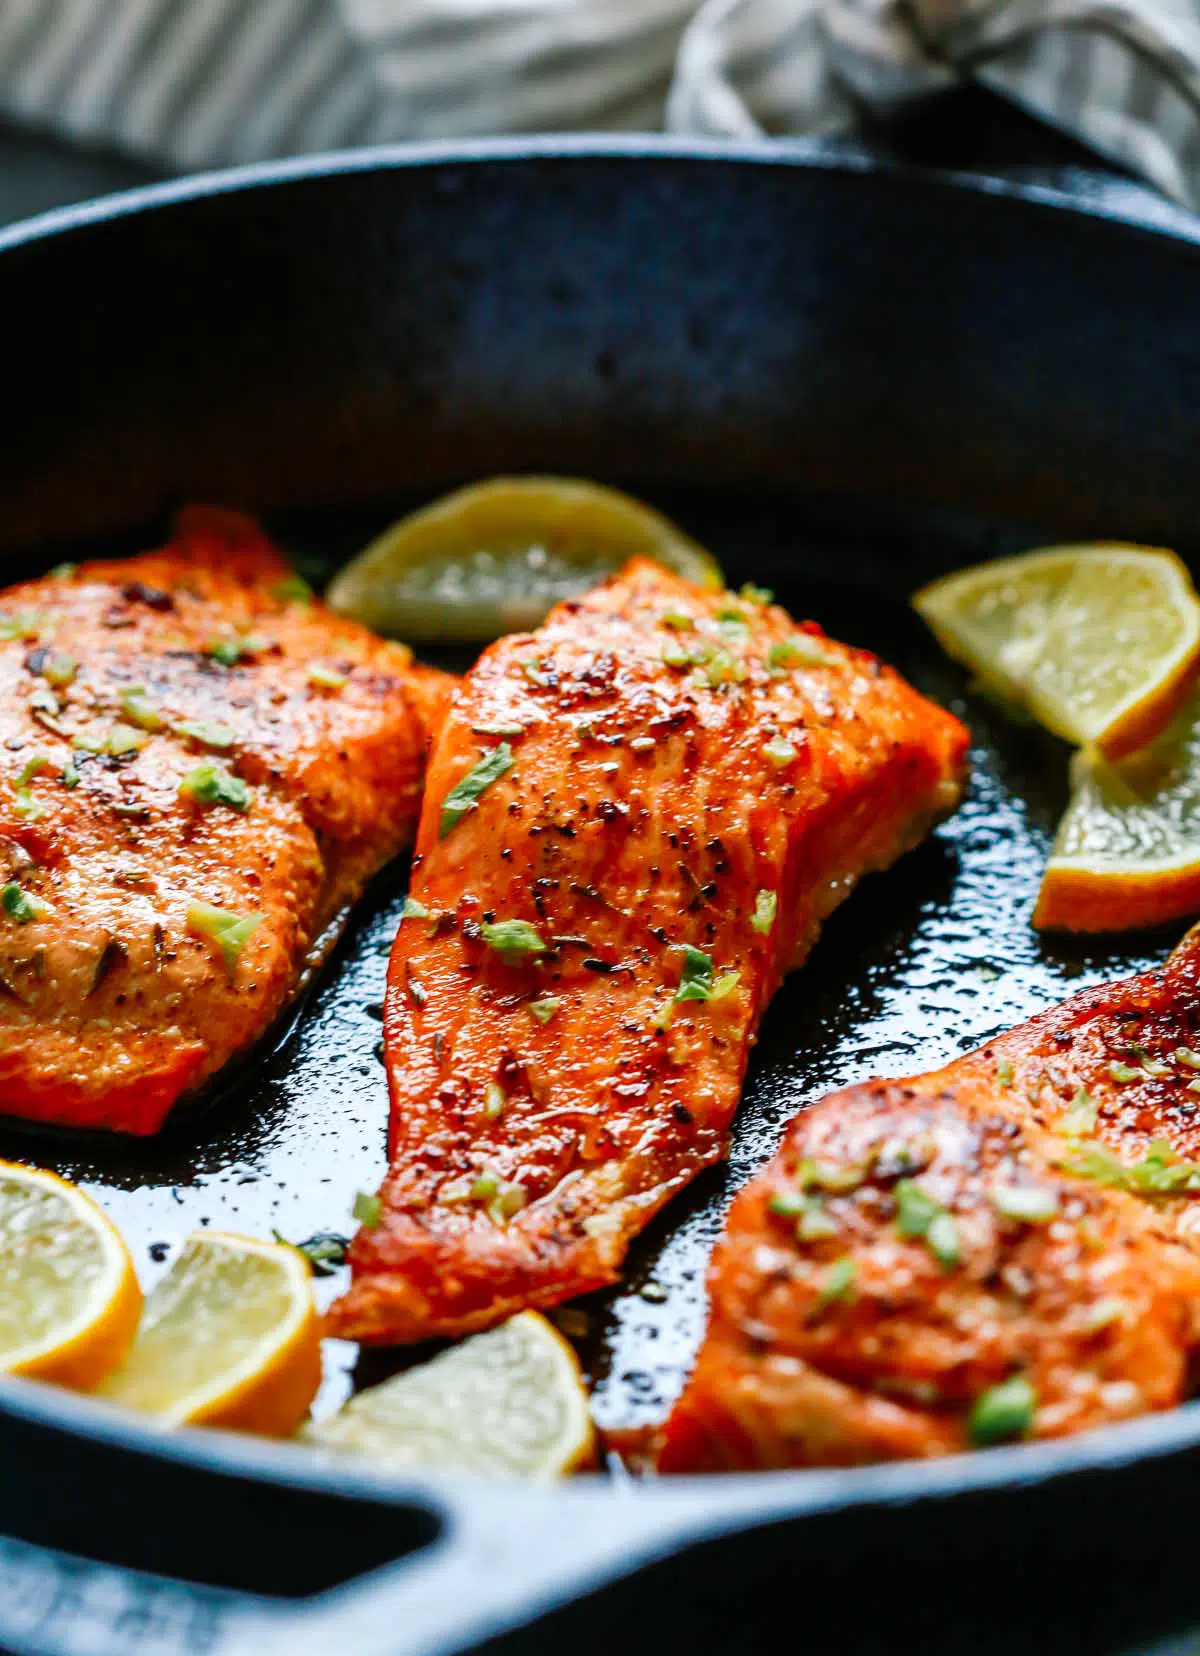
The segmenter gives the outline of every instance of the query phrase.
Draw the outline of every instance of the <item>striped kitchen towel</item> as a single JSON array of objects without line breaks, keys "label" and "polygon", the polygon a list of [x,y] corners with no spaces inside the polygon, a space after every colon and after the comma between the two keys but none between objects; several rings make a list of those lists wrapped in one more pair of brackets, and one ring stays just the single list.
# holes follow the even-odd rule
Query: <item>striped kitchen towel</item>
[{"label": "striped kitchen towel", "polygon": [[0,113],[79,139],[105,142],[178,170],[399,139],[566,130],[668,130],[739,137],[852,131],[863,107],[884,111],[959,81],[979,82],[1062,128],[1191,206],[1200,208],[1200,0],[0,0]]}]

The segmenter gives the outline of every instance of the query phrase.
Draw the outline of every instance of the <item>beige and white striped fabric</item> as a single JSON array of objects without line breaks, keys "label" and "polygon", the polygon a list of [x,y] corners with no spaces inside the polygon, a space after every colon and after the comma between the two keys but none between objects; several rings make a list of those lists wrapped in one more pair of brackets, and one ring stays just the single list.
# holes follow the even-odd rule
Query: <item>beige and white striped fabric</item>
[{"label": "beige and white striped fabric", "polygon": [[1177,199],[1200,209],[1200,0],[0,0],[0,113],[82,139],[106,142],[179,170],[400,139],[569,130],[667,130],[739,137],[852,130],[861,107],[889,108],[960,80],[982,82],[1131,168]]}]

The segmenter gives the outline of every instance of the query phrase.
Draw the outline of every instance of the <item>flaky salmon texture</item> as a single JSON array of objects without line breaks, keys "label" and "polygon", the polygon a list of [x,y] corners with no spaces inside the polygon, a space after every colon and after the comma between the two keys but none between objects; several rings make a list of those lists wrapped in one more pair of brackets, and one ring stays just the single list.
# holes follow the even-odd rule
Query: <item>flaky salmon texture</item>
[{"label": "flaky salmon texture", "polygon": [[451,680],[413,665],[409,653],[314,603],[255,525],[238,515],[197,508],[181,514],[173,543],[145,556],[68,567],[0,594],[0,1113],[143,1135],[156,1130],[180,1096],[194,1091],[264,1032],[294,995],[330,926],[378,868],[409,842],[418,812],[429,728],[437,721]]},{"label": "flaky salmon texture", "polygon": [[829,1096],[794,1120],[776,1157],[736,1198],[710,1270],[711,1322],[696,1368],[667,1425],[659,1466],[666,1471],[828,1465],[934,1455],[1026,1436],[1055,1437],[1173,1406],[1189,1393],[1200,1320],[1200,933],[1195,930],[1162,969],[1083,992],[938,1071],[906,1080],[873,1081]]},{"label": "flaky salmon texture", "polygon": [[392,955],[384,1019],[391,1098],[390,1159],[377,1223],[361,1230],[351,1246],[352,1288],[330,1314],[330,1331],[371,1342],[400,1342],[479,1329],[523,1307],[548,1306],[614,1280],[631,1239],[679,1188],[722,1155],[756,1027],[784,972],[807,955],[823,919],[865,872],[888,865],[958,801],[967,732],[872,655],[831,641],[755,595],[711,594],[638,560],[604,587],[555,609],[539,632],[492,645],[457,692],[432,754],[411,897]]}]

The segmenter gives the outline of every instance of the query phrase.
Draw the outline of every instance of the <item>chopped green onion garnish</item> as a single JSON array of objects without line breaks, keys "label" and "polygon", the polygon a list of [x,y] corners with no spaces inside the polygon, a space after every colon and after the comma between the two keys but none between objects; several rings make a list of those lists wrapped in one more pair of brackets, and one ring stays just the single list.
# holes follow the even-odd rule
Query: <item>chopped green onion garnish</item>
[{"label": "chopped green onion garnish", "polygon": [[297,602],[310,603],[313,596],[313,589],[305,579],[298,574],[293,573],[275,584],[272,589],[273,595],[279,600],[286,603]]},{"label": "chopped green onion garnish", "polygon": [[760,889],[756,896],[755,908],[751,920],[751,925],[755,932],[765,934],[770,932],[775,922],[778,902],[777,895],[774,891]]},{"label": "chopped green onion garnish", "polygon": [[975,1446],[987,1446],[1025,1435],[1032,1426],[1037,1397],[1030,1382],[1022,1376],[1014,1377],[987,1390],[976,1400],[968,1419],[968,1436]]},{"label": "chopped green onion garnish", "polygon": [[837,1234],[839,1228],[836,1221],[826,1210],[822,1199],[816,1195],[804,1197],[805,1206],[796,1223],[796,1236],[802,1243],[826,1239]]},{"label": "chopped green onion garnish", "polygon": [[1099,1107],[1098,1101],[1089,1094],[1087,1089],[1081,1086],[1078,1090],[1068,1111],[1055,1126],[1055,1131],[1060,1134],[1072,1137],[1087,1137],[1095,1131]]},{"label": "chopped green onion garnish", "polygon": [[157,732],[163,729],[166,722],[160,713],[148,701],[143,690],[139,687],[132,687],[121,693],[122,711],[129,723],[145,731]]},{"label": "chopped green onion garnish", "polygon": [[939,1203],[923,1189],[912,1180],[905,1179],[897,1182],[894,1191],[897,1207],[897,1228],[902,1236],[910,1238],[924,1237],[933,1221],[942,1210]]},{"label": "chopped green onion garnish", "polygon": [[382,1204],[379,1196],[363,1192],[357,1192],[351,1208],[352,1215],[364,1228],[373,1229],[379,1225],[382,1215]]},{"label": "chopped green onion garnish", "polygon": [[410,896],[406,896],[401,914],[401,921],[409,919],[428,919],[430,915],[430,910],[418,900]]},{"label": "chopped green onion garnish", "polygon": [[1181,1046],[1175,1049],[1174,1056],[1177,1061],[1192,1070],[1200,1071],[1200,1054],[1193,1049]]},{"label": "chopped green onion garnish", "polygon": [[54,912],[53,905],[31,893],[25,892],[17,882],[7,882],[0,890],[0,906],[7,915],[19,923],[26,923],[47,917]]},{"label": "chopped green onion garnish", "polygon": [[206,760],[192,770],[181,780],[178,791],[204,805],[222,805],[243,812],[248,809],[251,796],[245,782],[213,761]]},{"label": "chopped green onion garnish", "polygon": [[1005,1218],[1027,1224],[1043,1224],[1053,1219],[1059,1213],[1059,1198],[1057,1192],[1051,1188],[1034,1184],[998,1183],[991,1190],[992,1203],[997,1212]]},{"label": "chopped green onion garnish", "polygon": [[660,624],[675,630],[687,630],[692,628],[695,624],[692,616],[686,612],[675,610],[667,610],[660,615],[659,620]]},{"label": "chopped green onion garnish", "polygon": [[843,1193],[857,1189],[865,1182],[868,1170],[863,1164],[857,1163],[842,1164],[821,1158],[806,1158],[801,1162],[797,1175],[804,1189],[813,1186],[830,1192]]},{"label": "chopped green onion garnish", "polygon": [[691,665],[692,658],[690,652],[678,641],[672,640],[664,644],[662,651],[662,659],[667,666],[677,669],[682,669]]},{"label": "chopped green onion garnish", "polygon": [[774,593],[769,589],[747,582],[740,589],[740,597],[749,602],[761,606],[765,606],[773,601]]},{"label": "chopped green onion garnish", "polygon": [[68,686],[73,682],[78,670],[78,663],[70,656],[60,652],[49,652],[41,664],[41,676],[51,684],[60,688]]},{"label": "chopped green onion garnish", "polygon": [[1115,1081],[1122,1084],[1136,1081],[1141,1077],[1142,1073],[1139,1069],[1133,1068],[1123,1062],[1113,1061],[1108,1064],[1107,1069],[1109,1076]]},{"label": "chopped green onion garnish", "polygon": [[0,642],[22,639],[27,640],[35,640],[46,618],[39,611],[26,611],[15,615],[0,615]]},{"label": "chopped green onion garnish", "polygon": [[43,808],[34,798],[28,784],[50,763],[46,754],[35,754],[28,759],[19,772],[15,782],[11,785],[15,803],[14,808],[21,819],[25,821],[32,821],[43,814]]},{"label": "chopped green onion garnish", "polygon": [[493,1081],[488,1083],[485,1089],[482,1112],[486,1119],[493,1120],[500,1118],[504,1113],[507,1103],[507,1097],[502,1087],[497,1082]]},{"label": "chopped green onion garnish", "polygon": [[745,666],[728,651],[722,648],[718,648],[709,654],[704,665],[704,671],[708,684],[714,688],[725,683],[741,682],[746,676]]},{"label": "chopped green onion garnish", "polygon": [[1014,1076],[1014,1069],[1011,1060],[1004,1056],[997,1058],[996,1072],[998,1080],[1001,1086],[1007,1088],[1013,1084]]},{"label": "chopped green onion garnish", "polygon": [[524,1187],[518,1183],[506,1181],[491,1169],[486,1169],[473,1179],[459,1180],[443,1188],[440,1194],[440,1201],[454,1203],[470,1201],[486,1203],[488,1215],[496,1224],[502,1224],[527,1205],[528,1195]]},{"label": "chopped green onion garnish", "polygon": [[1067,1171],[1096,1183],[1123,1189],[1145,1196],[1169,1195],[1200,1189],[1200,1164],[1178,1159],[1169,1141],[1165,1139],[1152,1140],[1143,1160],[1127,1164],[1101,1145],[1075,1141],[1071,1155],[1061,1163]]},{"label": "chopped green onion garnish", "polygon": [[847,1298],[852,1292],[857,1274],[855,1260],[848,1255],[832,1263],[825,1275],[818,1296],[818,1305],[822,1307]]},{"label": "chopped green onion garnish", "polygon": [[187,911],[187,927],[192,933],[208,937],[219,944],[230,978],[234,975],[242,948],[261,922],[260,915],[239,915],[203,902],[192,902]]},{"label": "chopped green onion garnish", "polygon": [[333,1233],[319,1233],[303,1241],[292,1244],[276,1229],[272,1228],[272,1236],[275,1241],[286,1246],[292,1246],[308,1259],[315,1276],[325,1277],[333,1274],[337,1268],[345,1264],[348,1239]]},{"label": "chopped green onion garnish", "polygon": [[778,768],[782,768],[792,763],[797,757],[798,751],[792,743],[784,738],[776,736],[764,745],[762,751],[771,763]]},{"label": "chopped green onion garnish", "polygon": [[768,1204],[770,1212],[784,1218],[797,1218],[806,1211],[808,1198],[802,1191],[791,1189],[784,1189],[776,1192]]},{"label": "chopped green onion garnish", "polygon": [[232,667],[238,664],[244,656],[252,655],[268,647],[267,641],[255,635],[244,635],[238,638],[212,640],[205,647],[205,653],[224,666]]},{"label": "chopped green onion garnish", "polygon": [[735,990],[740,980],[740,971],[735,969],[719,974],[713,983],[709,998],[713,1002],[719,1002],[729,997]]},{"label": "chopped green onion garnish", "polygon": [[346,674],[320,664],[309,666],[307,674],[308,681],[318,687],[333,690],[341,690],[349,682]]},{"label": "chopped green onion garnish", "polygon": [[440,821],[439,837],[444,838],[467,813],[476,808],[478,800],[491,785],[514,766],[513,752],[507,742],[502,742],[491,750],[451,788],[443,800]]},{"label": "chopped green onion garnish", "polygon": [[832,663],[837,658],[816,639],[806,633],[796,633],[787,639],[773,642],[768,654],[768,666],[774,669],[808,666],[825,665]]},{"label": "chopped green onion garnish", "polygon": [[531,1014],[539,1023],[546,1024],[553,1017],[561,1003],[559,997],[545,996],[529,1004],[529,1010]]},{"label": "chopped green onion garnish", "polygon": [[53,578],[66,579],[72,577],[77,570],[78,566],[76,562],[64,561],[53,567],[49,573]]},{"label": "chopped green onion garnish", "polygon": [[72,756],[69,753],[62,766],[61,779],[62,785],[66,788],[72,788],[78,785],[80,778],[80,773]]},{"label": "chopped green onion garnish", "polygon": [[926,1246],[944,1269],[951,1269],[958,1263],[961,1256],[961,1242],[958,1224],[953,1215],[943,1210],[931,1222],[925,1236]]},{"label": "chopped green onion garnish", "polygon": [[17,788],[23,787],[45,769],[50,763],[49,757],[43,753],[36,753],[29,758],[22,767],[17,777]]},{"label": "chopped green onion garnish", "polygon": [[482,922],[481,931],[485,944],[499,954],[504,963],[511,966],[521,965],[537,956],[547,952],[547,945],[535,927],[527,921],[515,919],[492,923]]},{"label": "chopped green onion garnish", "polygon": [[683,957],[680,979],[674,997],[675,1002],[692,1001],[706,1001],[711,998],[713,983],[713,964],[710,956],[690,945],[682,945],[679,950]]},{"label": "chopped green onion garnish", "polygon": [[105,751],[112,756],[117,757],[136,751],[145,746],[147,736],[127,723],[118,721],[111,727],[105,743]]},{"label": "chopped green onion garnish", "polygon": [[913,1239],[923,1238],[929,1250],[943,1267],[949,1269],[958,1263],[961,1253],[961,1242],[958,1224],[953,1215],[946,1210],[926,1191],[912,1180],[904,1179],[897,1182],[894,1192],[897,1204],[897,1228],[902,1236]]},{"label": "chopped green onion garnish", "polygon": [[176,727],[179,733],[204,746],[219,750],[223,750],[232,746],[236,738],[236,732],[231,726],[220,721],[208,721],[199,720],[183,722]]},{"label": "chopped green onion garnish", "polygon": [[495,1222],[499,1224],[506,1221],[524,1208],[528,1201],[527,1191],[520,1183],[502,1180],[495,1195],[488,1205],[488,1215]]}]

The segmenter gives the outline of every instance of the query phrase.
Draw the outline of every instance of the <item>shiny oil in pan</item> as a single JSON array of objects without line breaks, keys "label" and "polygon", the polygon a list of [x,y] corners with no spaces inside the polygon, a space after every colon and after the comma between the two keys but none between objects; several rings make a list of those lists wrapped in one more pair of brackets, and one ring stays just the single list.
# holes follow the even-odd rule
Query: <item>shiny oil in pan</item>
[{"label": "shiny oil in pan", "polygon": [[[1036,527],[1003,527],[944,516],[920,518],[844,501],[664,494],[641,490],[717,554],[733,584],[749,578],[769,585],[797,618],[816,618],[835,636],[879,652],[921,689],[963,716],[972,731],[972,784],[960,812],[888,874],[871,877],[832,918],[806,966],[787,981],[766,1016],[745,1086],[728,1165],[702,1175],[633,1245],[620,1286],[576,1302],[563,1320],[592,1382],[596,1420],[607,1429],[638,1427],[662,1416],[681,1386],[703,1328],[706,1259],[732,1192],[772,1154],[788,1120],[803,1104],[860,1079],[933,1067],[1080,987],[1159,961],[1180,932],[1088,943],[1038,937],[1028,924],[1041,866],[1066,795],[1066,747],[1033,727],[1013,724],[967,687],[906,607],[908,591],[954,565],[1038,544]],[[380,1016],[389,951],[406,887],[407,867],[398,862],[373,884],[283,1044],[244,1067],[210,1110],[183,1119],[156,1141],[97,1143],[0,1126],[0,1156],[37,1161],[85,1184],[123,1229],[145,1285],[164,1269],[191,1229],[209,1226],[301,1240],[317,1232],[351,1232],[354,1194],[375,1189],[384,1170],[387,1105]],[[319,577],[383,526],[394,508],[295,515],[269,524],[306,570]],[[372,1383],[415,1354],[370,1352],[329,1341],[320,1413],[337,1406],[351,1384]],[[345,1271],[316,1284],[323,1304],[340,1289]],[[462,669],[470,655],[446,653],[439,664]],[[154,544],[152,530],[123,546]]]}]

